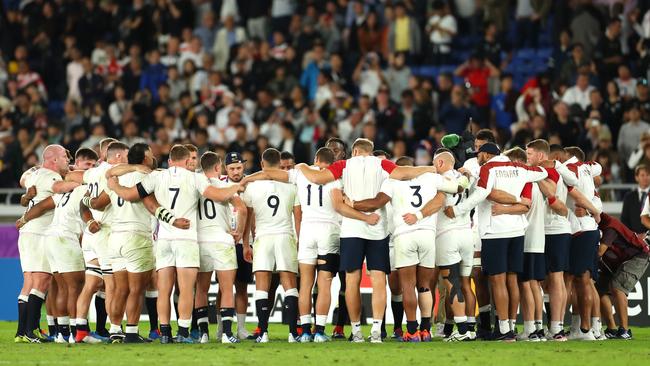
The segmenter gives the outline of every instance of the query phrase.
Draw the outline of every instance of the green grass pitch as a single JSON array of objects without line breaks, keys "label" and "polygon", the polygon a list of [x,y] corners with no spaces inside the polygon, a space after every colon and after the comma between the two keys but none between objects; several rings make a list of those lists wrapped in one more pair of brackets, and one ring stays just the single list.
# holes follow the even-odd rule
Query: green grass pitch
[{"label": "green grass pitch", "polygon": [[[551,342],[537,343],[519,342],[511,344],[492,342],[445,343],[436,338],[433,343],[410,344],[387,340],[382,344],[352,344],[341,340],[323,344],[287,344],[287,326],[270,325],[271,342],[267,344],[256,344],[250,340],[234,345],[222,345],[213,340],[208,345],[162,345],[158,343],[135,345],[113,344],[97,345],[75,344],[71,345],[53,344],[13,344],[16,322],[0,322],[0,365],[89,365],[98,366],[121,365],[272,365],[392,365],[488,365],[555,366],[578,365],[650,365],[650,328],[633,328],[635,340],[627,341],[576,342]],[[364,328],[364,334],[369,334],[369,328]],[[216,331],[215,326],[211,324],[211,332]],[[143,323],[143,331],[148,326]]]}]

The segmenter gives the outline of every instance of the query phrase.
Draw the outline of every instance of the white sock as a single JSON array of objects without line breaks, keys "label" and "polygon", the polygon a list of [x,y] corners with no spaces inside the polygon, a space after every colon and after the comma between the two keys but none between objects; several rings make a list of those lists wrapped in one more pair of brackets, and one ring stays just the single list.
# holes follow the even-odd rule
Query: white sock
[{"label": "white sock", "polygon": [[476,322],[476,318],[474,317],[467,317],[467,323],[471,324],[475,324]]},{"label": "white sock", "polygon": [[525,319],[524,324],[524,335],[528,336],[529,335],[535,332],[536,328],[535,327],[535,322],[533,321],[526,321]]},{"label": "white sock", "polygon": [[557,321],[551,321],[550,324],[550,328],[549,330],[552,335],[558,334],[562,329],[561,322]]},{"label": "white sock", "polygon": [[55,317],[51,315],[46,315],[47,322],[48,326],[54,326],[55,324]]},{"label": "white sock", "polygon": [[358,322],[353,322],[351,321],[352,332],[353,334],[360,333],[361,331],[361,323],[357,321]]},{"label": "white sock", "polygon": [[510,330],[509,321],[507,320],[499,320],[499,330],[501,334],[505,334],[509,332]]},{"label": "white sock", "polygon": [[76,326],[76,319],[74,318],[70,318],[69,321],[69,323],[71,327]]},{"label": "white sock", "polygon": [[312,322],[312,316],[310,315],[301,315],[300,318],[300,323],[301,325],[306,324],[311,324]]},{"label": "white sock", "polygon": [[88,324],[88,323],[87,319],[83,318],[77,318],[76,320],[76,324],[79,325],[84,325]]},{"label": "white sock", "polygon": [[45,300],[45,293],[42,292],[36,289],[32,289],[30,292],[30,296],[32,294],[44,300]]},{"label": "white sock", "polygon": [[178,321],[177,322],[179,327],[190,328],[191,326],[191,319],[178,319]]},{"label": "white sock", "polygon": [[467,317],[465,316],[458,316],[457,318],[455,315],[453,319],[455,324],[464,323],[462,322],[467,322]]},{"label": "white sock", "polygon": [[516,320],[514,319],[509,319],[508,322],[510,330],[514,332],[516,324]]},{"label": "white sock", "polygon": [[70,325],[70,320],[69,316],[64,316],[62,317],[57,317],[57,321],[59,325]]},{"label": "white sock", "polygon": [[321,326],[325,326],[327,322],[327,315],[318,315],[317,313],[316,318],[316,325]]},{"label": "white sock", "polygon": [[380,334],[381,330],[382,319],[373,319],[372,327],[371,329],[371,333],[379,332]]},{"label": "white sock", "polygon": [[237,327],[238,331],[241,330],[245,330],[245,326],[246,318],[247,314],[238,314],[240,313],[236,314],[237,320]]},{"label": "white sock", "polygon": [[600,317],[592,317],[591,320],[591,328],[597,332],[600,332],[602,328],[601,320]]},{"label": "white sock", "polygon": [[123,331],[122,330],[121,325],[112,324],[111,322],[109,332],[111,334],[119,333]]},{"label": "white sock", "polygon": [[127,325],[125,329],[125,332],[128,334],[138,334],[139,330],[137,325],[133,326],[129,326]]}]

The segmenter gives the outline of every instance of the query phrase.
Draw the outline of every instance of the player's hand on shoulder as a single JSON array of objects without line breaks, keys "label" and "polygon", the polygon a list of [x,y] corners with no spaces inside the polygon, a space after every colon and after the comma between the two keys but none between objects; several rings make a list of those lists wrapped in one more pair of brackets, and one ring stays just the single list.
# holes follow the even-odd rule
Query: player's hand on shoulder
[{"label": "player's hand on shoulder", "polygon": [[107,185],[109,189],[114,190],[117,188],[118,184],[118,178],[115,176],[109,176],[111,177],[107,177]]},{"label": "player's hand on shoulder", "polygon": [[190,220],[189,220],[185,218],[176,218],[172,224],[175,227],[180,229],[185,230],[189,229],[190,225]]},{"label": "player's hand on shoulder", "polygon": [[415,214],[411,213],[407,213],[403,215],[403,219],[406,224],[410,225],[414,225],[418,220]]},{"label": "player's hand on shoulder", "polygon": [[374,226],[375,225],[379,222],[380,218],[380,216],[379,215],[375,213],[371,213],[371,214],[366,215],[365,222],[370,225]]},{"label": "player's hand on shoulder", "polygon": [[135,171],[139,172],[143,174],[148,174],[152,172],[152,169],[145,165],[139,164],[135,166]]},{"label": "player's hand on shoulder", "polygon": [[37,194],[37,191],[36,186],[30,186],[27,190],[26,194],[25,195],[28,200],[30,200],[34,198]]},{"label": "player's hand on shoulder", "polygon": [[448,218],[453,219],[455,218],[455,214],[452,206],[448,206],[444,208],[444,213]]}]

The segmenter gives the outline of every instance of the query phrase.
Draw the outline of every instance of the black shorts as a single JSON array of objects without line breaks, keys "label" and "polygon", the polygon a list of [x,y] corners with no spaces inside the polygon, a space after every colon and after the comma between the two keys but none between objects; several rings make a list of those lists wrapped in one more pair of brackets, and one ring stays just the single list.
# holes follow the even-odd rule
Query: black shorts
[{"label": "black shorts", "polygon": [[481,251],[481,262],[483,272],[487,275],[497,275],[503,273],[523,273],[523,260],[524,236],[518,236],[520,237],[488,239],[481,239],[482,244]]},{"label": "black shorts", "polygon": [[554,234],[554,235],[545,235],[545,251],[546,273],[565,272],[569,270],[569,264],[571,241],[571,234]]},{"label": "black shorts", "polygon": [[386,273],[390,273],[389,237],[379,240],[372,240],[360,238],[341,238],[340,255],[340,271],[351,272],[362,269],[364,258],[366,261],[367,270],[377,270]]},{"label": "black shorts", "polygon": [[332,273],[334,277],[339,270],[340,264],[340,254],[331,253],[324,255],[317,255],[317,263],[316,267],[318,271],[324,271]]},{"label": "black shorts", "polygon": [[523,282],[533,280],[541,281],[545,279],[546,270],[545,257],[544,253],[524,253],[523,258],[523,272],[519,275],[519,279]]},{"label": "black shorts", "polygon": [[243,253],[243,244],[236,244],[236,252],[238,267],[236,271],[236,276],[235,281],[241,283],[246,283],[250,284],[254,283],[253,278],[252,267],[252,263],[245,261]]},{"label": "black shorts", "polygon": [[596,277],[595,268],[597,250],[600,238],[600,234],[598,230],[594,230],[590,231],[585,231],[573,236],[571,240],[570,251],[570,258],[569,273],[575,276],[579,276],[588,271],[590,271],[592,277]]}]

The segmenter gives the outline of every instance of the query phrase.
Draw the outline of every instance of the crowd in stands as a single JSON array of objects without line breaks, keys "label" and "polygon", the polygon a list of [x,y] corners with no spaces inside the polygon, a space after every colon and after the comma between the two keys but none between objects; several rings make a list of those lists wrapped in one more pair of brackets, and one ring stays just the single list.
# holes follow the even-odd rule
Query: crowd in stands
[{"label": "crowd in stands", "polygon": [[650,2],[639,0],[432,0],[297,1],[291,0],[3,0],[0,16],[0,186],[15,187],[23,170],[38,163],[44,145],[59,142],[73,153],[80,147],[93,147],[108,135],[128,143],[149,142],[162,166],[173,143],[194,143],[201,152],[242,152],[248,173],[259,168],[258,154],[269,146],[293,153],[297,162],[309,162],[326,139],[335,135],[348,142],[363,136],[394,156],[412,155],[418,164],[428,164],[443,135],[486,127],[494,129],[502,146],[521,146],[538,137],[566,146],[577,145],[604,167],[604,182],[632,182],[634,168],[640,164],[650,165],[650,100],[648,81],[650,69]]}]

